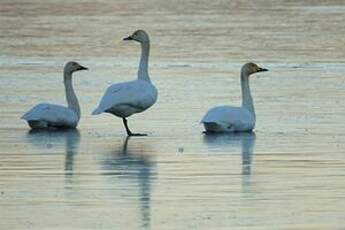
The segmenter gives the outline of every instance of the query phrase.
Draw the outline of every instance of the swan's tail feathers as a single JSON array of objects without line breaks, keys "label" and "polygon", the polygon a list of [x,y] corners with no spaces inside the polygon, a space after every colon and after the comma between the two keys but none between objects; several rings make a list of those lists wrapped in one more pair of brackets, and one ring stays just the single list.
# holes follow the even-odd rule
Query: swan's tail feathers
[{"label": "swan's tail feathers", "polygon": [[92,113],[92,115],[97,115],[103,113],[103,110],[99,108],[96,108]]},{"label": "swan's tail feathers", "polygon": [[20,117],[20,119],[27,120],[31,119],[30,118],[30,113],[29,112],[31,111],[27,112]]}]

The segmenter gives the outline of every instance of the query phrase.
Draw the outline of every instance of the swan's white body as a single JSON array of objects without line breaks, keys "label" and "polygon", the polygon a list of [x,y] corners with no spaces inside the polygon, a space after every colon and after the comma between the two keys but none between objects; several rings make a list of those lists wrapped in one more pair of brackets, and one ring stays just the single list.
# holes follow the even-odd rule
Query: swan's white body
[{"label": "swan's white body", "polygon": [[238,107],[228,106],[220,106],[212,108],[205,114],[201,121],[203,124],[206,132],[241,132],[252,131],[255,127],[256,118],[254,106],[252,97],[250,92],[249,83],[249,76],[254,73],[263,71],[267,71],[267,69],[263,69],[259,67],[253,63],[247,63],[242,67],[241,72],[242,103],[242,106]]},{"label": "swan's white body", "polygon": [[78,115],[72,110],[64,106],[46,103],[42,103],[35,106],[23,115],[22,119],[26,120],[31,128],[35,129],[40,128],[74,128],[77,126],[79,119]]},{"label": "swan's white body", "polygon": [[106,91],[99,104],[92,114],[95,115],[103,113],[103,112],[112,114],[123,119],[124,124],[128,135],[142,135],[140,134],[132,134],[128,127],[126,118],[136,113],[140,113],[148,109],[156,102],[158,94],[156,87],[151,83],[148,71],[148,63],[150,44],[148,35],[143,30],[139,30],[123,40],[135,40],[140,42],[142,51],[140,61],[137,80],[119,83],[111,85]]},{"label": "swan's white body", "polygon": [[64,106],[46,103],[42,103],[35,106],[23,115],[21,118],[27,121],[29,125],[32,129],[59,128],[76,128],[80,119],[80,109],[79,104],[72,85],[72,73],[76,71],[82,70],[87,68],[82,66],[75,62],[70,62],[65,65],[64,72],[64,81],[66,97],[68,107]]},{"label": "swan's white body", "polygon": [[95,115],[105,112],[110,113],[114,115],[122,118],[131,116],[133,114],[142,112],[149,108],[156,102],[157,98],[157,90],[151,83],[140,79],[136,79],[138,80],[115,84],[109,87],[100,102],[98,107],[94,110],[92,114]]},{"label": "swan's white body", "polygon": [[243,107],[222,106],[218,106],[210,109],[205,115],[202,120],[206,131],[211,132],[233,132],[250,131],[254,129],[255,125],[255,116],[245,108]]}]

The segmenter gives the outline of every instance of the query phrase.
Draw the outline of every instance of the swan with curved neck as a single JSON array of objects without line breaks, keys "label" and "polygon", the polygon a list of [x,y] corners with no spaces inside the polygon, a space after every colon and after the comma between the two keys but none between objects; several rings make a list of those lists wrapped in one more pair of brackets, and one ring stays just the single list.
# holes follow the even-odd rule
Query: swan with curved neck
[{"label": "swan with curved neck", "polygon": [[79,103],[76,95],[73,88],[72,81],[72,74],[77,71],[89,69],[83,66],[78,63],[73,61],[67,63],[64,68],[64,72],[63,74],[64,78],[65,94],[68,106],[68,107],[52,104],[46,103],[42,103],[35,106],[22,116],[22,119],[26,120],[32,129],[57,128],[76,128],[80,119],[81,113]]},{"label": "swan with curved neck", "polygon": [[241,70],[241,82],[242,100],[242,104],[240,107],[226,106],[220,106],[212,108],[205,114],[201,121],[204,125],[206,132],[236,132],[251,131],[255,128],[256,116],[252,96],[250,90],[249,83],[249,79],[252,74],[259,72],[269,71],[268,70],[260,67],[254,63],[246,63]]},{"label": "swan with curved neck", "polygon": [[147,134],[132,133],[128,126],[128,123],[126,118],[136,113],[140,113],[148,109],[156,102],[158,94],[157,90],[151,82],[148,71],[148,65],[150,46],[150,40],[148,34],[142,30],[137,30],[130,36],[123,39],[123,40],[128,41],[132,40],[141,43],[141,55],[140,59],[137,79],[133,81],[124,82],[111,85],[106,91],[99,104],[92,114],[95,115],[103,113],[109,113],[121,118],[125,127],[128,136],[143,136]]}]

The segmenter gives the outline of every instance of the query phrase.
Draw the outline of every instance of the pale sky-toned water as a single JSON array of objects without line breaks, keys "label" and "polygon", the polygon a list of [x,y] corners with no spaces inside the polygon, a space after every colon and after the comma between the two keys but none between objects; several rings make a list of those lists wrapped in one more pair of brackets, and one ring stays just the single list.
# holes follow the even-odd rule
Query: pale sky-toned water
[{"label": "pale sky-toned water", "polygon": [[[344,227],[345,191],[344,119],[345,61],[345,4],[341,1],[239,1],[130,1],[15,1],[0,1],[0,119],[0,229],[257,229],[326,229]],[[140,50],[138,44],[121,40],[138,28],[147,30],[151,37],[150,76],[159,91],[159,101],[149,111],[129,117],[129,124],[133,131],[150,133],[148,137],[134,137],[127,139],[120,119],[108,115],[94,116],[90,115],[106,88],[112,83],[135,78]],[[251,81],[257,116],[255,134],[204,136],[199,121],[208,108],[215,105],[240,104],[239,69],[246,61],[253,61],[271,70],[266,73],[258,74]],[[65,104],[62,77],[63,64],[70,60],[75,60],[91,69],[75,74],[74,84],[82,109],[82,118],[77,131],[61,132],[31,132],[20,116],[36,103],[49,102]]]}]

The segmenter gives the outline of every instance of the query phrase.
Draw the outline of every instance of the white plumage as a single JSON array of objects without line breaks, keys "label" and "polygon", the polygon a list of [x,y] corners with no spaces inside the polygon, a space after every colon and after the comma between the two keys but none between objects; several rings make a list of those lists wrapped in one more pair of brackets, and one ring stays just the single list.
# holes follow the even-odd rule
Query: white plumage
[{"label": "white plumage", "polygon": [[74,128],[77,126],[79,119],[76,113],[72,110],[64,106],[46,103],[42,103],[35,106],[23,115],[21,119],[27,120],[31,128],[50,128],[48,127],[62,128],[67,127]]},{"label": "white plumage", "polygon": [[95,115],[105,112],[113,114],[119,117],[127,117],[133,114],[142,112],[149,108],[156,102],[157,98],[157,91],[155,87],[150,83],[144,80],[138,80],[126,82],[115,84],[109,87],[103,97],[97,109],[94,110],[92,114]]},{"label": "white plumage", "polygon": [[242,67],[241,72],[242,103],[242,106],[238,107],[228,106],[220,106],[212,108],[205,114],[201,121],[203,124],[206,132],[236,132],[251,131],[255,128],[256,117],[254,108],[253,101],[250,91],[249,84],[249,76],[257,72],[269,71],[259,67],[253,63],[247,63]]},{"label": "white plumage", "polygon": [[32,129],[57,128],[76,128],[78,124],[80,117],[80,109],[79,105],[78,100],[74,92],[72,84],[72,73],[76,71],[88,69],[75,62],[70,62],[65,65],[64,72],[64,81],[66,96],[68,107],[65,106],[46,103],[42,103],[35,106],[25,113],[21,118],[27,121],[29,125]]},{"label": "white plumage", "polygon": [[247,131],[252,130],[255,126],[255,116],[249,112],[246,108],[239,107],[225,106],[218,106],[220,107],[215,107],[209,110],[203,118],[202,123],[204,124],[206,131],[217,132],[226,132]]},{"label": "white plumage", "polygon": [[112,114],[123,119],[123,122],[128,136],[139,136],[147,134],[132,133],[128,127],[126,118],[136,113],[140,113],[148,109],[156,102],[158,94],[157,90],[150,80],[148,72],[148,63],[150,44],[149,38],[146,32],[142,30],[138,30],[123,40],[134,40],[140,42],[142,51],[140,61],[137,80],[119,83],[111,85],[106,91],[99,104],[92,114],[96,115],[104,112]]}]

